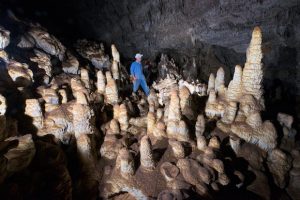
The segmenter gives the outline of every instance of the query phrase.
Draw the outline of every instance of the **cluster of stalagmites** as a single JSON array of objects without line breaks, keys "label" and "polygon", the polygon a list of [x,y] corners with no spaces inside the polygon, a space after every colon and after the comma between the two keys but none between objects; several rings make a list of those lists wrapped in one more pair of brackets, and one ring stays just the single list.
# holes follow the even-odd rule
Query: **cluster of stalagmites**
[{"label": "cluster of stalagmites", "polygon": [[[96,69],[81,64],[72,51],[64,47],[59,41],[40,26],[30,26],[29,31],[21,36],[21,40],[18,44],[19,48],[32,49],[33,56],[28,59],[37,65],[38,71],[27,64],[12,60],[4,50],[10,40],[9,32],[0,26],[0,55],[7,65],[8,74],[17,90],[24,100],[24,120],[28,118],[33,132],[21,136],[16,128],[18,122],[6,116],[7,106],[7,99],[0,94],[0,185],[15,173],[34,166],[38,162],[43,170],[55,169],[59,175],[50,178],[60,183],[51,185],[56,191],[55,199],[71,199],[73,192],[85,190],[86,194],[92,195],[95,187],[100,189],[99,196],[106,199],[125,192],[138,199],[195,199],[205,197],[212,198],[219,192],[242,188],[252,192],[266,199],[270,198],[268,178],[264,173],[268,169],[276,185],[280,188],[285,188],[292,197],[299,197],[299,151],[295,142],[295,130],[292,126],[294,118],[282,113],[278,114],[278,121],[282,125],[284,136],[278,146],[276,130],[271,122],[262,120],[260,113],[264,108],[262,85],[262,70],[261,33],[259,28],[255,28],[251,42],[247,52],[247,62],[244,68],[236,66],[233,79],[226,89],[224,78],[224,71],[221,67],[215,76],[210,75],[208,85],[183,81],[175,64],[163,54],[160,63],[162,80],[152,86],[148,98],[143,95],[126,97],[121,95],[120,83],[127,76],[120,62],[120,55],[115,45],[111,46],[112,58],[105,54],[103,44],[82,40],[77,42],[76,51],[93,65]],[[71,175],[67,168],[63,151],[60,145],[66,146],[68,150],[74,148],[79,167],[79,173],[75,177],[76,182],[71,182]],[[205,110],[205,115],[200,112],[193,99],[195,92],[197,98],[209,95]],[[207,118],[219,118],[217,128],[209,133],[207,125]],[[51,60],[54,57],[61,61],[60,73],[55,73]],[[249,163],[247,170],[235,166],[240,157]],[[247,178],[248,171],[252,172],[257,178],[251,182]],[[234,155],[223,151],[229,148]],[[48,141],[47,136],[51,136],[51,142]],[[46,158],[52,156],[53,161]],[[93,198],[91,195],[83,198]]]},{"label": "cluster of stalagmites", "polygon": [[[98,51],[98,44],[90,47],[90,42],[83,41],[76,46],[78,53],[97,67],[96,72],[92,71],[90,66],[82,66],[79,61],[70,50],[63,46],[61,42],[41,27],[29,24],[27,32],[21,36],[15,48],[25,49],[32,52],[26,59],[32,63],[23,63],[13,59],[4,49],[10,44],[10,32],[0,26],[0,51],[1,59],[5,64],[9,81],[5,84],[11,84],[7,91],[9,95],[9,88],[15,88],[19,93],[19,98],[24,100],[22,105],[18,105],[19,108],[23,106],[22,112],[24,123],[28,123],[28,134],[24,135],[17,129],[19,121],[6,116],[8,102],[5,96],[0,95],[0,185],[6,183],[5,181],[16,173],[40,164],[35,162],[48,163],[45,169],[51,168],[61,175],[50,178],[53,182],[60,181],[48,191],[53,190],[54,199],[72,199],[72,192],[71,179],[64,157],[64,153],[59,144],[63,144],[76,149],[82,175],[78,184],[73,184],[73,188],[84,187],[88,191],[93,190],[97,185],[97,176],[96,161],[98,153],[94,150],[99,143],[96,138],[100,137],[96,124],[96,115],[102,105],[116,105],[120,100],[118,87],[116,81],[129,76],[118,70],[121,68],[119,51],[112,44],[112,59],[102,51]],[[119,118],[122,130],[127,130],[128,126],[127,112],[121,104]],[[47,138],[51,136],[53,140],[42,143],[39,138]],[[60,60],[61,65],[54,66],[52,59]],[[47,151],[52,152],[53,159],[50,163]],[[56,67],[60,67],[58,74]],[[93,78],[91,74],[97,75]],[[8,190],[7,195],[11,195]]]},{"label": "cluster of stalagmites", "polygon": [[[249,162],[249,170],[253,172],[257,177],[252,186],[248,186],[248,190],[256,193],[264,199],[270,199],[271,191],[265,172],[269,171],[276,186],[282,189],[286,189],[291,196],[296,199],[300,197],[295,192],[295,182],[288,183],[290,177],[289,173],[292,172],[292,158],[298,150],[295,140],[296,131],[292,127],[293,117],[283,113],[279,113],[277,119],[282,127],[283,136],[279,142],[276,128],[271,121],[263,121],[261,116],[260,111],[264,110],[263,87],[262,82],[263,78],[262,59],[262,34],[259,27],[255,27],[253,32],[251,41],[246,53],[247,59],[244,68],[238,65],[235,67],[235,71],[232,79],[227,88],[225,85],[224,76],[225,76],[223,68],[219,68],[216,75],[211,74],[209,78],[207,93],[209,95],[205,109],[205,113],[208,118],[217,120],[217,129],[212,133],[223,138],[230,137],[230,145],[237,156],[242,158]],[[264,187],[268,189],[263,191],[259,188]],[[267,169],[262,163],[267,162]],[[287,188],[292,188],[290,192]]]}]

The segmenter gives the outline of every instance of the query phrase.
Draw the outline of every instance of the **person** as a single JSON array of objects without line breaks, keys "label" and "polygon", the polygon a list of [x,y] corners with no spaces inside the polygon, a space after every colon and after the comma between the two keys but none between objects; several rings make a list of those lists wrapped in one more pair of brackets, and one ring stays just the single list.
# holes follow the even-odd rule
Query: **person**
[{"label": "person", "polygon": [[144,75],[143,72],[142,63],[141,65],[142,57],[143,55],[139,53],[138,52],[135,56],[135,62],[132,63],[130,69],[130,74],[133,81],[133,92],[135,93],[139,88],[139,86],[141,86],[143,90],[147,97],[149,95],[150,91],[147,85],[147,83]]}]

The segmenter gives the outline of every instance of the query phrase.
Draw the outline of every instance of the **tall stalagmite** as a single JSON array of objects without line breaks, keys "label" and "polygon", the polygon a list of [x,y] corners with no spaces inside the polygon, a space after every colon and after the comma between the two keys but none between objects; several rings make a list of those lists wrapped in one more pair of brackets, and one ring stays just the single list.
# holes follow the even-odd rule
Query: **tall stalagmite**
[{"label": "tall stalagmite", "polygon": [[243,68],[242,85],[242,89],[244,94],[250,94],[254,96],[260,103],[264,108],[263,92],[263,88],[262,84],[263,78],[263,71],[262,56],[263,58],[262,49],[262,33],[260,28],[259,27],[255,27],[252,34],[252,38],[246,54],[247,58],[244,69]]}]

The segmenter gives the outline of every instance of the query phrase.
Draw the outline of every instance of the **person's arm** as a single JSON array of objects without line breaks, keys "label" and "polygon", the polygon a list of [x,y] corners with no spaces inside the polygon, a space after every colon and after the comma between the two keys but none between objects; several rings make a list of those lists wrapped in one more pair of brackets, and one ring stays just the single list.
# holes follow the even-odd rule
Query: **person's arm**
[{"label": "person's arm", "polygon": [[135,65],[136,64],[132,63],[130,69],[130,77],[133,82],[134,82],[136,78],[135,77]]}]

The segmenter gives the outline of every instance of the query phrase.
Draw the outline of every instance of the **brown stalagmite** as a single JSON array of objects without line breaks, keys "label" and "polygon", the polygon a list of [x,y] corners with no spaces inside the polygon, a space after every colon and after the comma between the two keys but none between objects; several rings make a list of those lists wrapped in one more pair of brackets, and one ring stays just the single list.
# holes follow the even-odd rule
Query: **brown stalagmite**
[{"label": "brown stalagmite", "polygon": [[215,80],[215,91],[219,93],[221,90],[222,86],[224,86],[225,82],[225,72],[223,68],[221,67],[220,67],[217,72]]},{"label": "brown stalagmite", "polygon": [[6,98],[0,94],[0,141],[1,141],[6,138],[3,138],[3,133],[6,127],[6,119],[5,115],[7,107],[6,100]]},{"label": "brown stalagmite", "polygon": [[100,69],[97,73],[97,92],[101,94],[104,94],[105,92],[106,85],[105,80],[106,82],[105,77],[102,71]]},{"label": "brown stalagmite", "polygon": [[110,72],[108,71],[106,72],[106,76],[107,84],[105,90],[106,100],[107,98],[107,103],[114,105],[115,104],[118,102],[118,90],[117,85],[115,81],[112,77]]},{"label": "brown stalagmite", "polygon": [[235,70],[233,78],[230,82],[228,86],[227,93],[226,92],[227,101],[234,101],[238,102],[242,94],[241,85],[242,87],[242,72],[243,74],[242,67],[240,65],[236,65],[235,68]]},{"label": "brown stalagmite", "polygon": [[143,136],[141,140],[140,147],[140,159],[141,165],[144,169],[149,170],[154,170],[155,166],[155,163],[153,158],[152,147],[151,142],[148,136]]},{"label": "brown stalagmite", "polygon": [[208,86],[207,90],[207,94],[209,95],[211,90],[215,90],[215,76],[212,72],[209,77]]},{"label": "brown stalagmite", "polygon": [[262,107],[264,107],[263,92],[263,88],[262,84],[263,78],[263,71],[262,56],[263,58],[262,49],[262,35],[261,30],[259,27],[255,27],[252,34],[252,38],[246,54],[247,57],[244,69],[243,68],[242,85],[243,94],[250,94],[254,96],[258,101]]}]

